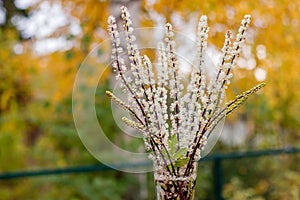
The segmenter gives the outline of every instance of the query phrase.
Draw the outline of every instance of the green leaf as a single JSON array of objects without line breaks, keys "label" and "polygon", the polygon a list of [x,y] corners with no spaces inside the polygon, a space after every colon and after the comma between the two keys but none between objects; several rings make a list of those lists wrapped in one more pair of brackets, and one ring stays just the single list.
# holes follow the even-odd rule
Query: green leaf
[{"label": "green leaf", "polygon": [[184,158],[179,159],[175,161],[174,167],[182,167],[188,163],[189,159],[188,157],[184,157]]},{"label": "green leaf", "polygon": [[166,166],[165,165],[165,169],[169,169],[172,174],[174,172],[172,166],[172,164],[175,164],[173,163],[171,164],[170,164]]},{"label": "green leaf", "polygon": [[180,149],[176,152],[173,154],[172,153],[172,158],[175,160],[177,160],[182,157],[186,154],[187,150],[186,148],[182,148]]},{"label": "green leaf", "polygon": [[168,158],[167,153],[165,149],[162,149],[161,151],[162,155],[164,158]]},{"label": "green leaf", "polygon": [[177,143],[178,145],[176,134],[173,134],[168,142],[168,148],[171,155],[174,155],[177,150]]}]

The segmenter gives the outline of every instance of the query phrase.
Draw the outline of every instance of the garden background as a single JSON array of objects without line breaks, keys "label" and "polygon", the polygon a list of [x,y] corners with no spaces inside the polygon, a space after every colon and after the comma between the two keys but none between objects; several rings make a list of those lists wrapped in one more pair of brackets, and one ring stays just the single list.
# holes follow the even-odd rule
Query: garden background
[{"label": "garden background", "polygon": [[[79,138],[73,121],[72,110],[72,90],[76,74],[81,64],[91,50],[108,37],[106,30],[107,26],[106,19],[111,14],[118,15],[120,5],[127,5],[134,18],[136,27],[145,27],[162,26],[164,22],[171,22],[176,30],[182,32],[195,31],[189,27],[196,27],[200,14],[207,15],[210,28],[209,45],[220,49],[224,40],[224,35],[227,30],[237,30],[241,19],[248,13],[252,15],[252,22],[243,52],[234,73],[235,77],[226,99],[231,99],[237,94],[262,81],[268,84],[258,95],[251,98],[238,112],[227,118],[224,133],[212,153],[300,147],[300,94],[299,90],[300,82],[299,58],[300,52],[300,2],[284,0],[226,1],[209,0],[205,1],[191,0],[133,0],[129,1],[83,0],[0,0],[0,165],[0,173],[31,170],[59,168],[100,163],[85,149]],[[35,199],[91,199],[108,199],[117,200],[154,199],[153,175],[149,173],[143,174],[131,174],[115,171],[56,175],[6,180],[0,180],[0,200]],[[300,199],[300,154],[290,156],[284,155],[278,156],[225,161],[223,165],[224,182],[223,195],[225,199]],[[122,142],[122,134],[112,117],[109,99],[104,94],[109,85],[111,73],[108,70],[100,80],[96,95],[96,108],[99,121],[104,131],[117,144],[133,146]],[[200,199],[214,199],[212,164],[207,162],[199,164],[197,192]],[[98,54],[110,54],[104,51]],[[105,65],[96,67],[105,69]]]}]

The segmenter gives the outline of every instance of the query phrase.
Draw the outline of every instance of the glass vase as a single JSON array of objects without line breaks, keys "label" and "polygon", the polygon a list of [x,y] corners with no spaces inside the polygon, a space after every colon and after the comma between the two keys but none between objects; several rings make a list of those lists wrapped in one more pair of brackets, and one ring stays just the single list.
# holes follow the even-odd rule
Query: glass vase
[{"label": "glass vase", "polygon": [[188,176],[184,176],[185,172],[185,168],[178,169],[177,173],[176,174],[178,175],[170,175],[170,174],[165,168],[155,167],[154,165],[154,179],[156,188],[156,192],[157,200],[194,200],[195,191],[195,187],[197,174],[197,162],[193,162],[191,169],[189,171]]}]

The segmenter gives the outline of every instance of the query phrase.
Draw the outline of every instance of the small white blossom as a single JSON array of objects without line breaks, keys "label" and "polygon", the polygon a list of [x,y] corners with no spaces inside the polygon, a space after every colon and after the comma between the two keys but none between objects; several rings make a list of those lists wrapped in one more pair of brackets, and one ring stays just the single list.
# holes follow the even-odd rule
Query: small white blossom
[{"label": "small white blossom", "polygon": [[[160,180],[167,177],[174,180],[189,180],[195,167],[195,161],[199,160],[211,133],[220,120],[233,111],[247,99],[249,95],[260,89],[263,85],[259,85],[237,97],[223,108],[220,106],[224,100],[226,90],[232,77],[232,71],[241,50],[241,46],[245,40],[246,32],[250,22],[250,15],[245,15],[237,34],[233,43],[231,33],[226,33],[221,57],[218,66],[215,77],[207,79],[204,65],[208,34],[207,17],[201,16],[198,24],[195,66],[193,66],[190,82],[185,90],[181,82],[178,70],[178,61],[176,55],[176,44],[174,39],[175,35],[171,24],[166,23],[164,41],[158,44],[157,63],[154,67],[147,55],[140,55],[131,21],[129,12],[126,7],[121,7],[122,13],[123,27],[125,35],[127,52],[130,64],[126,66],[124,60],[120,55],[123,51],[121,46],[115,18],[108,17],[108,30],[112,40],[112,66],[117,79],[121,79],[122,85],[128,93],[128,104],[126,104],[109,92],[107,94],[111,99],[128,111],[133,116],[133,120],[122,118],[126,124],[143,132],[146,150],[152,150],[150,157],[155,164],[155,179]],[[131,71],[132,78],[125,73]],[[184,163],[179,166],[179,162]]]}]

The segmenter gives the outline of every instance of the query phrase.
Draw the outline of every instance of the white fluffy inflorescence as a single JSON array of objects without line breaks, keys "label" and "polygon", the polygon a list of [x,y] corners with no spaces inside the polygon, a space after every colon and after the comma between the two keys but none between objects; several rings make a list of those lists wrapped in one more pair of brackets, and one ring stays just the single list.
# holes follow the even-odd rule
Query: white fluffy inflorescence
[{"label": "white fluffy inflorescence", "polygon": [[180,177],[187,177],[192,173],[193,163],[199,159],[201,151],[203,150],[212,131],[216,126],[220,120],[233,111],[248,98],[248,96],[261,88],[265,84],[261,84],[246,92],[240,95],[234,100],[226,104],[223,109],[220,105],[224,102],[225,91],[230,83],[232,76],[232,70],[241,51],[241,46],[245,40],[246,31],[250,22],[250,15],[245,15],[234,41],[232,44],[232,34],[228,31],[225,36],[225,40],[215,77],[208,79],[205,69],[205,55],[207,47],[207,41],[209,29],[207,25],[207,16],[201,16],[198,27],[197,36],[196,64],[192,70],[190,82],[185,90],[179,75],[179,64],[176,55],[176,45],[172,25],[168,23],[165,26],[165,36],[164,41],[158,44],[157,58],[158,62],[154,67],[147,55],[141,55],[135,42],[136,38],[133,33],[132,22],[128,11],[126,7],[121,7],[122,12],[121,17],[123,21],[123,26],[129,63],[126,65],[124,59],[120,56],[123,51],[115,18],[111,16],[108,19],[108,29],[112,42],[112,65],[117,79],[121,79],[122,87],[127,91],[129,100],[128,105],[109,92],[106,93],[114,101],[131,114],[132,119],[122,118],[126,124],[143,132],[146,149],[152,151],[151,156],[161,174],[166,175]]}]

